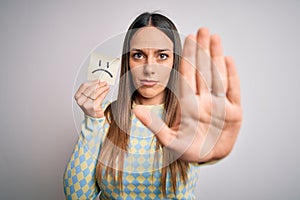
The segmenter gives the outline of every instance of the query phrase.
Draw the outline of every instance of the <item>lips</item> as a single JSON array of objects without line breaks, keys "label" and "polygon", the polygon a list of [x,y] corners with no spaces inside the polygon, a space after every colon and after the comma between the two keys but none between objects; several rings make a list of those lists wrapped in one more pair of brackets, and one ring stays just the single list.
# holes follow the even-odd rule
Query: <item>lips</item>
[{"label": "lips", "polygon": [[140,80],[142,86],[152,87],[153,86],[157,84],[159,82],[154,80],[142,79],[144,80]]}]

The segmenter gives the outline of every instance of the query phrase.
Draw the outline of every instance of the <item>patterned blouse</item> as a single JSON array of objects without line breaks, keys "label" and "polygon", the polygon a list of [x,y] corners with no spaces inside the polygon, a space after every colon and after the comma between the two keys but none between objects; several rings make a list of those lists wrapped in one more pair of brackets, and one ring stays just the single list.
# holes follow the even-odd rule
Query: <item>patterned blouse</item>
[{"label": "patterned blouse", "polygon": [[[161,189],[161,170],[162,162],[161,155],[157,160],[156,140],[155,135],[148,129],[133,115],[129,143],[127,150],[128,152],[125,157],[124,164],[122,189],[114,182],[112,176],[108,175],[106,179],[105,175],[99,183],[96,179],[96,167],[101,146],[105,138],[108,128],[108,124],[104,118],[92,118],[87,115],[82,123],[81,132],[70,159],[66,167],[64,174],[64,191],[67,199],[73,200],[78,199],[94,199],[99,195],[99,199],[134,199],[138,200],[147,199],[164,199]],[[191,163],[187,174],[188,180],[186,184],[182,183],[178,174],[177,181],[177,191],[173,192],[169,171],[167,172],[166,189],[166,199],[196,199],[194,192],[197,182],[199,165]],[[146,106],[162,117],[163,105]],[[159,163],[155,164],[154,160]]]}]

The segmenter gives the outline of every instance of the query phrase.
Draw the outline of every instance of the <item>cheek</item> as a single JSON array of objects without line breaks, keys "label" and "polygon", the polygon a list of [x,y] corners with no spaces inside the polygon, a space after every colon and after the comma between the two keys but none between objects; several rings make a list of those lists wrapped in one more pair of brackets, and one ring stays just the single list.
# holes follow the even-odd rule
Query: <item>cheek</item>
[{"label": "cheek", "polygon": [[133,78],[137,77],[137,75],[138,75],[140,70],[138,69],[141,67],[138,67],[138,63],[137,63],[133,61],[131,60],[133,59],[129,59],[129,67],[131,74]]},{"label": "cheek", "polygon": [[173,59],[171,60],[168,61],[170,62],[167,62],[165,66],[165,70],[163,72],[165,77],[168,77],[167,81],[169,79],[171,72],[173,69],[173,63],[174,65]]},{"label": "cheek", "polygon": [[160,73],[160,78],[162,85],[166,86],[169,80],[172,68],[164,66],[165,67],[161,68]]},{"label": "cheek", "polygon": [[167,75],[166,73],[163,79],[163,85],[166,87],[169,81],[171,72],[170,71]]},{"label": "cheek", "polygon": [[132,67],[130,71],[132,79],[135,84],[136,81],[137,76],[138,77],[137,71],[134,69]]},{"label": "cheek", "polygon": [[143,75],[143,68],[138,66],[134,66],[133,68],[131,65],[130,70],[130,71],[133,83],[136,88],[140,87],[139,86],[139,81],[140,77],[144,76]]}]

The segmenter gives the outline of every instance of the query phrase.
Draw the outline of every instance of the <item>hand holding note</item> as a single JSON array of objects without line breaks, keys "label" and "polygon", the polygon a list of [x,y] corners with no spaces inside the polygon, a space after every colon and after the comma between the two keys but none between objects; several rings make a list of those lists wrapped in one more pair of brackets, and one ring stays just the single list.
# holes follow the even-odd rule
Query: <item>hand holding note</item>
[{"label": "hand holding note", "polygon": [[77,103],[86,115],[96,118],[100,118],[104,116],[104,110],[102,110],[101,104],[109,92],[109,85],[114,85],[116,81],[116,77],[118,68],[120,63],[120,59],[107,56],[94,52],[90,55],[90,59],[88,69],[88,82],[82,83],[74,96]]}]

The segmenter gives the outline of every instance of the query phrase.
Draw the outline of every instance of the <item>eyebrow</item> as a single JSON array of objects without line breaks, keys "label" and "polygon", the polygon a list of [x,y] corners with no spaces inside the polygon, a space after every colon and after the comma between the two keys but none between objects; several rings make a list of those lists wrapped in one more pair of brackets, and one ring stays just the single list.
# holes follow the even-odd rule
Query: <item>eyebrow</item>
[{"label": "eyebrow", "polygon": [[[170,51],[171,53],[171,50],[169,49],[159,49],[154,52],[158,53],[166,51]],[[132,51],[145,52],[141,49],[134,48],[130,49],[130,51]]]}]

